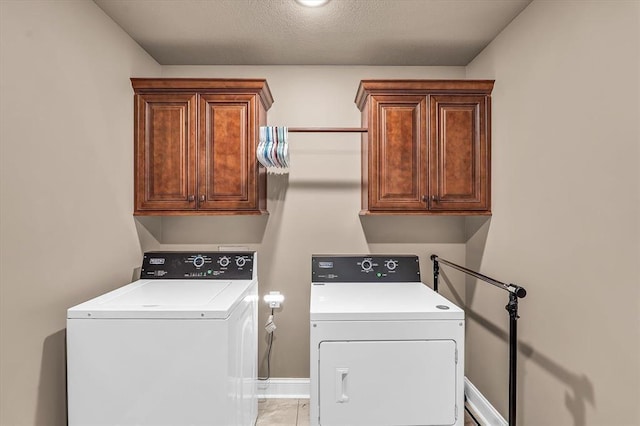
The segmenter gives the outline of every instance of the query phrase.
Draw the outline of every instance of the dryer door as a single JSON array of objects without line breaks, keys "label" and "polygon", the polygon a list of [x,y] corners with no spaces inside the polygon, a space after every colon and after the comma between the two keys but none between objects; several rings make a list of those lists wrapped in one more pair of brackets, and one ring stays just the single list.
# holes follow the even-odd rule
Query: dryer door
[{"label": "dryer door", "polygon": [[456,343],[452,340],[416,340],[412,341],[344,341],[324,342],[320,343],[319,374],[319,402],[320,422],[321,426],[373,425],[453,425],[456,421]]}]

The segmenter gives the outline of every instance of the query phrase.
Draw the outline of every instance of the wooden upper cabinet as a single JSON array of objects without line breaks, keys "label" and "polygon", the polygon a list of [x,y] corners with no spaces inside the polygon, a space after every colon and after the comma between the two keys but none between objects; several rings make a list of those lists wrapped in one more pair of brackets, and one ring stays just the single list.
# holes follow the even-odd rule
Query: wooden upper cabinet
[{"label": "wooden upper cabinet", "polygon": [[462,80],[367,80],[360,82],[356,102],[362,113],[362,124],[369,129],[362,139],[362,214],[490,214],[490,96],[494,81]]},{"label": "wooden upper cabinet", "polygon": [[266,113],[273,101],[266,80],[190,79],[131,79],[135,94],[135,215],[266,214],[266,171],[256,160],[259,127],[266,124]]}]

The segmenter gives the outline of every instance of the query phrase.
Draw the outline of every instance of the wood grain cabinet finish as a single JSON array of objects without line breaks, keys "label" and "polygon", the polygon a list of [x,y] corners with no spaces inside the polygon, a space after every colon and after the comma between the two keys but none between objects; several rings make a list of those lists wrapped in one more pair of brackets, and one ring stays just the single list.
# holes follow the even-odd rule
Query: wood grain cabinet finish
[{"label": "wood grain cabinet finish", "polygon": [[132,79],[135,108],[135,215],[167,215],[266,214],[266,171],[256,160],[259,127],[266,124],[266,113],[273,101],[266,80],[216,79]]},{"label": "wood grain cabinet finish", "polygon": [[358,90],[356,102],[362,113],[362,123],[369,131],[362,138],[362,214],[491,214],[490,177],[490,110],[493,81],[485,80],[363,80]]}]

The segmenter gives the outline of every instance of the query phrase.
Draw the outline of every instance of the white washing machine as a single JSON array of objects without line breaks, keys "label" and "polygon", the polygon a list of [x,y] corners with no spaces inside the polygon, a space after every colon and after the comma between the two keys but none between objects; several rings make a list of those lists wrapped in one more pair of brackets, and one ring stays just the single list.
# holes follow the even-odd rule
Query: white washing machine
[{"label": "white washing machine", "polygon": [[257,417],[256,379],[257,375],[257,311],[258,291],[256,254],[251,252],[151,252],[144,255],[140,280],[69,309],[67,315],[67,352],[68,424],[72,426],[105,425],[219,425],[253,425]]},{"label": "white washing machine", "polygon": [[392,255],[360,256],[312,256],[312,282],[310,302],[310,425],[335,426],[362,425],[464,425],[464,311],[421,283],[418,256]]}]

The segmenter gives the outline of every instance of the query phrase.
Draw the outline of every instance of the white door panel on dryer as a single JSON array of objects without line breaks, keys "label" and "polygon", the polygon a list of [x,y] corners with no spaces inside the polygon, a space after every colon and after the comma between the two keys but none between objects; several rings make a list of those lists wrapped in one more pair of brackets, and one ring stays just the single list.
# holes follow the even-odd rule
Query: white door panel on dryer
[{"label": "white door panel on dryer", "polygon": [[456,421],[456,343],[452,340],[416,340],[412,341],[330,341],[320,343],[319,370],[319,421],[322,426],[375,425],[453,425]]}]

